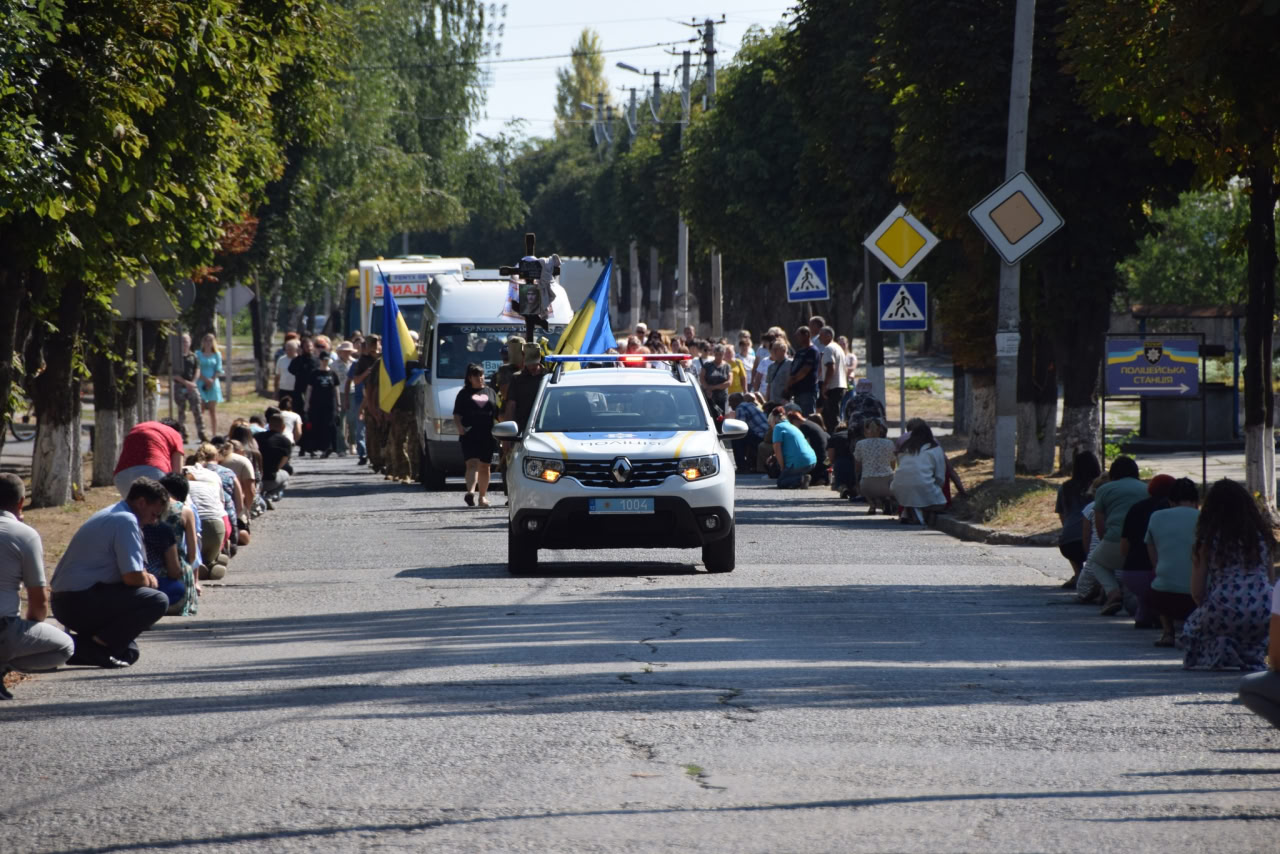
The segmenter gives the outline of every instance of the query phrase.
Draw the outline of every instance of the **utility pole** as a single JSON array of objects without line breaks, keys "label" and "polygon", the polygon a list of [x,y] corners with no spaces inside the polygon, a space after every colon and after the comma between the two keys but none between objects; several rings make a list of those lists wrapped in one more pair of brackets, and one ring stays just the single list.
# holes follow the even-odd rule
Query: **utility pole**
[{"label": "utility pole", "polygon": [[[688,227],[681,212],[678,221],[677,251],[678,283],[683,295],[682,328],[689,324],[689,302],[690,282],[688,272]],[[682,120],[680,130],[680,145],[682,152],[685,145],[685,133],[690,121],[691,110],[690,51],[686,50],[682,52]]]},{"label": "utility pole", "polygon": [[[712,246],[710,255],[711,317],[712,338],[718,338],[724,335],[722,276],[722,255]],[[704,21],[703,37],[706,68],[707,96],[707,111],[713,110],[716,92],[716,80],[714,35],[716,22],[709,18]],[[688,120],[688,111],[686,106],[686,124]],[[682,287],[687,283],[682,277]]]},{"label": "utility pole", "polygon": [[[641,282],[639,268],[638,245],[636,240],[632,239],[629,244],[629,253],[628,257],[630,280],[630,292],[628,326],[632,331],[641,319],[639,309]],[[638,133],[637,92],[636,87],[630,87],[629,126],[632,142]]]},{"label": "utility pole", "polygon": [[[1006,181],[1025,169],[1035,13],[1035,0],[1017,0],[1015,22],[1006,155]],[[994,481],[1012,481],[1015,474],[1017,431],[1017,378],[1018,358],[1016,351],[1011,355],[996,355],[996,404]],[[1020,263],[1002,265],[1000,270],[996,332],[1018,335],[1020,320]]]}]

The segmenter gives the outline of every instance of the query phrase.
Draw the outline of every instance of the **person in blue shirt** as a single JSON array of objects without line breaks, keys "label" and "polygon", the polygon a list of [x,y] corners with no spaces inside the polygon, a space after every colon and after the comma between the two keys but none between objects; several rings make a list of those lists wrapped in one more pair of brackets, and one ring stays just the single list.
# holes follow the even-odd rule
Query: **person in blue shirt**
[{"label": "person in blue shirt", "polygon": [[784,409],[779,406],[770,414],[771,438],[774,450],[774,457],[778,463],[780,470],[777,486],[782,489],[807,489],[811,479],[811,471],[818,460],[809,443],[799,429],[788,422]]},{"label": "person in blue shirt", "polygon": [[59,561],[51,581],[53,614],[74,637],[75,651],[67,663],[113,668],[134,664],[139,656],[135,638],[165,615],[170,599],[158,589],[158,579],[145,569],[145,553],[141,527],[155,523],[169,508],[170,496],[160,482],[141,476],[131,485],[123,501],[94,513],[76,532]]}]

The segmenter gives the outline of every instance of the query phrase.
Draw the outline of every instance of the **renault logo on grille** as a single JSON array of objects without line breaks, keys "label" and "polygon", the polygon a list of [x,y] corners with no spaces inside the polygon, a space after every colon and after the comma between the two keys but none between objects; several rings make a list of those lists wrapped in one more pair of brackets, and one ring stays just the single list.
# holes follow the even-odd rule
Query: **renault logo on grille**
[{"label": "renault logo on grille", "polygon": [[625,457],[617,457],[613,462],[610,470],[615,481],[621,484],[626,483],[631,479],[633,467],[630,461]]}]

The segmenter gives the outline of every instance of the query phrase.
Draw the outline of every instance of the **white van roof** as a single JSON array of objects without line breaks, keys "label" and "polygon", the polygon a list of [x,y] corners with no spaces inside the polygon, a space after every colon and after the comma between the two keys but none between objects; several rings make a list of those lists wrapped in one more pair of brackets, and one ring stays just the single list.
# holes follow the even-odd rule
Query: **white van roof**
[{"label": "white van roof", "polygon": [[[507,323],[523,323],[523,319],[503,314],[508,302],[510,283],[505,279],[477,280],[451,274],[439,274],[434,276],[428,300],[439,322],[484,324]],[[561,285],[555,284],[553,288],[554,301],[548,321],[553,325],[565,325],[571,320],[574,309]]]}]

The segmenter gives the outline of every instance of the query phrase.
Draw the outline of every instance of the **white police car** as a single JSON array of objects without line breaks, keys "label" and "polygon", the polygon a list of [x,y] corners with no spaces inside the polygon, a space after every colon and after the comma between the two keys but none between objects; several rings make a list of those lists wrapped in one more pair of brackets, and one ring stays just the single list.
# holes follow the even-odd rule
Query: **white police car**
[{"label": "white police car", "polygon": [[[536,571],[539,549],[701,548],[704,565],[709,572],[730,572],[735,565],[733,454],[720,440],[744,436],[749,428],[741,421],[726,418],[718,431],[694,377],[683,369],[688,355],[656,356],[587,355],[545,358],[551,370],[544,379],[523,436],[514,422],[501,422],[493,428],[494,437],[517,441],[507,480],[509,499],[508,567],[513,574]],[[565,370],[573,362],[583,363],[580,370]]]}]

